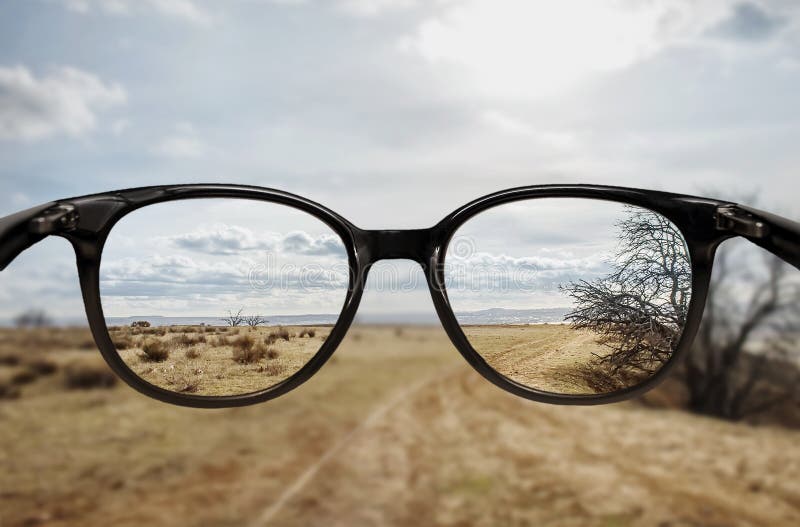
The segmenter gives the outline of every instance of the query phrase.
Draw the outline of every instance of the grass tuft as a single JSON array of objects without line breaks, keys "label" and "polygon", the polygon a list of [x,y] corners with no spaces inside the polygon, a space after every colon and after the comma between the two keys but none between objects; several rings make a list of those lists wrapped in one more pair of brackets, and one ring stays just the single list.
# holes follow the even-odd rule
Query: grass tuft
[{"label": "grass tuft", "polygon": [[151,362],[163,362],[169,358],[169,351],[168,344],[162,340],[150,339],[152,340],[147,340],[143,343],[142,348],[143,354],[139,355],[143,360]]},{"label": "grass tuft", "polygon": [[67,389],[79,389],[84,390],[102,388],[112,388],[118,381],[116,375],[110,370],[106,364],[102,362],[77,361],[67,365],[64,370],[65,374],[64,381]]}]

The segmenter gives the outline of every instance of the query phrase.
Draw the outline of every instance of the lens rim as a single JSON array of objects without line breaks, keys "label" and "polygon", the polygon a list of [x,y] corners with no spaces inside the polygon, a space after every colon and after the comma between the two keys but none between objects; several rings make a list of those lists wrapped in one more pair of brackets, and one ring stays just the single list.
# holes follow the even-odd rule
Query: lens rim
[{"label": "lens rim", "polygon": [[[495,204],[482,210],[476,214],[463,221],[452,233],[443,253],[443,272],[446,280],[448,273],[448,267],[444,265],[453,245],[454,240],[463,235],[460,231],[472,221],[491,211],[495,211],[500,208],[515,203],[533,203],[539,201],[571,200],[571,203],[558,208],[568,215],[572,206],[578,201],[593,202],[605,205],[617,205],[620,211],[624,207],[635,207],[639,210],[653,213],[669,219],[651,209],[642,207],[626,202],[619,202],[594,198],[584,198],[572,196],[568,197],[527,198],[504,203]],[[515,380],[491,365],[485,356],[485,351],[481,353],[472,342],[459,322],[459,329],[469,343],[471,348],[486,362],[487,366],[493,369],[508,381],[538,392],[555,396],[568,395],[590,396],[594,397],[620,391],[616,390],[609,392],[564,394],[560,392],[548,391],[544,389]],[[689,262],[690,271],[692,268],[692,261],[687,240],[676,224],[671,222],[681,235],[684,249]],[[454,299],[458,296],[454,294],[447,294],[451,309],[457,322],[456,311],[453,307]],[[628,387],[634,387],[647,381],[652,375],[648,378]],[[487,309],[502,307],[498,305],[486,305]],[[681,337],[685,330],[685,326],[679,329]],[[661,370],[666,364],[668,359],[656,372]],[[691,303],[692,291],[690,291],[689,306]],[[676,350],[672,351],[670,358],[675,354]]]},{"label": "lens rim", "polygon": [[[721,243],[738,235],[719,221],[718,211],[736,204],[720,200],[632,188],[585,185],[540,185],[503,190],[477,199],[457,209],[430,229],[398,230],[361,230],[337,214],[310,200],[285,192],[261,187],[218,184],[196,184],[192,185],[167,185],[129,189],[59,200],[58,204],[69,207],[75,217],[69,229],[50,233],[67,238],[75,250],[84,304],[94,338],[107,363],[129,385],[146,395],[165,402],[187,407],[210,408],[242,406],[265,401],[286,393],[309,379],[333,353],[355,317],[369,268],[376,261],[392,258],[408,258],[420,263],[425,271],[434,306],[444,328],[456,348],[472,367],[493,384],[520,397],[549,404],[588,405],[611,403],[631,398],[643,393],[660,383],[686,354],[698,330],[709,287],[714,254]],[[347,249],[351,273],[347,299],[339,320],[321,349],[307,365],[291,378],[261,392],[231,396],[198,396],[167,391],[153,386],[131,373],[116,353],[106,327],[99,299],[99,263],[103,240],[116,219],[135,209],[153,203],[194,197],[222,197],[245,198],[288,204],[313,215],[327,223],[341,236]],[[651,378],[637,386],[603,395],[557,395],[528,388],[502,376],[486,364],[464,336],[450,307],[444,285],[443,262],[446,248],[452,236],[464,221],[490,207],[518,200],[546,197],[587,197],[637,205],[664,215],[676,225],[686,239],[692,264],[692,292],[687,323],[676,351],[670,360]]]},{"label": "lens rim", "polygon": [[[696,207],[687,207],[682,197],[673,194],[627,188],[579,185],[548,185],[510,189],[485,196],[463,206],[444,218],[434,229],[437,249],[432,255],[430,265],[433,271],[430,289],[437,313],[450,339],[464,358],[476,371],[493,384],[515,395],[534,401],[565,405],[592,405],[613,403],[640,395],[661,383],[688,352],[699,326],[709,287],[714,253],[721,240],[718,232],[705,226],[712,224],[700,216],[713,217],[718,202],[696,198],[689,198]],[[677,227],[686,242],[692,271],[692,289],[686,323],[675,351],[667,362],[653,375],[641,383],[617,391],[601,394],[562,394],[544,391],[521,384],[495,370],[474,348],[458,323],[446,289],[445,261],[448,248],[459,228],[469,220],[488,209],[515,202],[544,198],[585,198],[638,206],[664,216]]]},{"label": "lens rim", "polygon": [[[358,256],[355,251],[354,226],[329,209],[301,197],[280,191],[255,187],[212,185],[189,185],[180,187],[137,189],[119,192],[112,196],[89,196],[80,210],[95,210],[99,213],[81,219],[92,223],[73,244],[78,252],[80,280],[91,331],[104,358],[115,373],[129,385],[143,394],[168,403],[191,407],[214,408],[241,406],[268,400],[284,394],[310,379],[330,358],[352,322],[363,289],[352,270],[358,269]],[[124,361],[113,344],[103,312],[99,279],[103,248],[113,227],[128,214],[149,205],[200,198],[219,198],[242,199],[284,205],[309,214],[325,223],[342,241],[346,249],[350,274],[345,298],[338,318],[327,338],[309,361],[287,379],[258,391],[231,395],[206,395],[179,393],[154,385],[136,374]]]}]

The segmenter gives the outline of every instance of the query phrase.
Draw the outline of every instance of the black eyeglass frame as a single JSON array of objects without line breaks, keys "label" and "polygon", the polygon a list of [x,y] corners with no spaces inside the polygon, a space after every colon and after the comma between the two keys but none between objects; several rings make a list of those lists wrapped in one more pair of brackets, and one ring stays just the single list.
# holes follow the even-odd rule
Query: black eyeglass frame
[{"label": "black eyeglass frame", "polygon": [[[215,184],[194,184],[143,187],[70,198],[44,204],[0,219],[0,271],[22,252],[51,234],[68,240],[74,248],[84,304],[91,331],[102,355],[113,371],[129,385],[143,394],[167,403],[198,408],[235,407],[263,402],[287,393],[311,378],[336,350],[355,317],[370,267],[378,261],[388,259],[410,259],[422,265],[438,317],[452,342],[469,364],[486,379],[504,390],[527,399],[551,404],[588,405],[611,403],[637,396],[651,389],[663,380],[689,349],[699,327],[709,287],[715,251],[721,242],[736,236],[742,236],[800,269],[800,224],[782,217],[726,201],[632,188],[588,185],[545,185],[514,188],[487,195],[462,206],[431,228],[404,230],[366,230],[357,227],[338,214],[308,199],[282,191],[254,186]],[[283,204],[307,213],[327,224],[343,240],[349,260],[350,282],[341,312],[329,335],[313,358],[292,376],[261,391],[241,395],[210,396],[176,393],[151,384],[134,373],[117,353],[104,318],[100,295],[100,267],[103,247],[111,229],[123,217],[140,208],[158,203],[199,198],[236,198]],[[692,292],[686,324],[675,352],[655,374],[640,384],[607,394],[575,395],[550,393],[522,385],[494,370],[472,346],[462,330],[450,305],[445,286],[445,258],[449,242],[460,226],[479,213],[502,204],[542,198],[585,198],[638,206],[663,215],[678,227],[686,242],[692,267]]]}]

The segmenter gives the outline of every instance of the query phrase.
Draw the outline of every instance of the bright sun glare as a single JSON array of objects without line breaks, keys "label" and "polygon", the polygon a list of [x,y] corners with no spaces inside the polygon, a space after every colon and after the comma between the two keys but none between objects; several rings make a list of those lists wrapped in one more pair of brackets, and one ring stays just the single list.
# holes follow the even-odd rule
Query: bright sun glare
[{"label": "bright sun glare", "polygon": [[650,56],[667,44],[697,31],[720,13],[721,2],[712,0],[692,16],[687,16],[685,0],[642,1],[598,0],[589,2],[580,0],[541,1],[535,0],[455,0],[440,15],[423,21],[414,36],[404,40],[402,44],[403,49],[417,51],[428,60],[439,65],[449,63],[466,73],[475,84],[490,93],[508,96],[532,96],[552,94],[593,74],[622,69]]}]

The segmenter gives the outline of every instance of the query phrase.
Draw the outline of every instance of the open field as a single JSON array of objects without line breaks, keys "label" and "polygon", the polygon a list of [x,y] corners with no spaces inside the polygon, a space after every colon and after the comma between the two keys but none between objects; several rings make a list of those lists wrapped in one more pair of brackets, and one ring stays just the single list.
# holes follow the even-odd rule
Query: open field
[{"label": "open field", "polygon": [[527,386],[548,392],[562,394],[587,394],[606,393],[628,386],[637,384],[643,379],[631,372],[623,378],[609,374],[603,366],[598,364],[598,358],[608,354],[609,348],[602,345],[595,334],[589,330],[575,329],[567,324],[539,324],[535,325],[487,325],[465,326],[463,330],[473,347],[494,369],[515,381]]},{"label": "open field", "polygon": [[[463,361],[439,328],[354,327],[332,360],[313,379],[285,397],[254,407],[209,411],[173,407],[150,400],[119,383],[109,388],[102,382],[75,382],[77,367],[103,368],[85,330],[26,332],[0,330],[0,384],[17,390],[17,398],[0,399],[0,524],[4,526],[257,526],[439,525],[444,526],[792,526],[800,523],[800,433],[776,427],[737,425],[672,410],[656,410],[635,402],[601,407],[555,407],[525,401],[502,392],[478,376]],[[22,383],[12,381],[22,372],[42,370]]]},{"label": "open field", "polygon": [[[113,339],[123,360],[138,375],[153,384],[172,391],[202,395],[235,395],[256,392],[283,381],[301,369],[316,353],[330,332],[331,327],[257,327],[172,326],[142,328],[112,327]],[[573,329],[570,325],[556,324],[533,325],[494,325],[466,326],[464,330],[471,343],[493,368],[520,383],[545,391],[563,394],[590,394],[617,389],[626,385],[622,380],[606,373],[605,382],[597,383],[606,370],[597,361],[609,351],[591,331]]]},{"label": "open field", "polygon": [[171,391],[201,395],[238,395],[259,391],[281,382],[301,369],[314,356],[330,333],[331,327],[288,326],[284,327],[254,327],[172,326],[167,327],[139,328],[117,327],[110,332],[120,355],[135,373],[152,384]]}]

